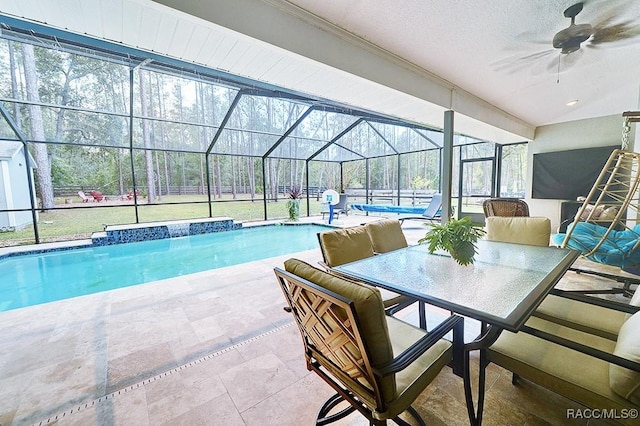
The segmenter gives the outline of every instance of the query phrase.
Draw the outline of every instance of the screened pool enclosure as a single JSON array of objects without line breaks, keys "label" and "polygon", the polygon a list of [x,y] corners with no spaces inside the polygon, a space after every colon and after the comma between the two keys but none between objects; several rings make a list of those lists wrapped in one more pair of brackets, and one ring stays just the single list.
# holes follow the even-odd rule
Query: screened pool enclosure
[{"label": "screened pool enclosure", "polygon": [[[440,192],[444,131],[293,92],[166,57],[10,19],[0,16],[3,23],[0,45],[0,152],[13,152],[1,164],[21,170],[23,183],[1,181],[0,212],[9,218],[0,224],[0,246],[86,238],[106,225],[221,216],[244,220],[287,219],[286,202],[292,190],[300,189],[303,215],[320,215],[320,193],[328,188],[346,192],[351,201],[403,205],[427,204],[431,194]],[[525,196],[526,144],[502,145],[464,135],[453,134],[453,193],[458,199],[459,212],[491,195]],[[28,212],[28,222],[11,222],[11,217],[23,216]],[[28,148],[14,152],[13,146]]]}]

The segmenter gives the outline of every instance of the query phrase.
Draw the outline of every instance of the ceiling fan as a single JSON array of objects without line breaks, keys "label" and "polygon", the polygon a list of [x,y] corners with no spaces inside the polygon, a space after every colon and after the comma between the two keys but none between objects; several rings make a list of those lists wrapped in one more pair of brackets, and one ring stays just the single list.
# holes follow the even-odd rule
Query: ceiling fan
[{"label": "ceiling fan", "polygon": [[[547,49],[522,56],[523,55],[512,56],[492,63],[496,70],[504,70],[508,72],[516,72],[526,69],[536,74],[546,71],[560,72],[571,68],[580,61],[583,52],[582,47],[598,49],[607,46],[615,46],[640,40],[640,24],[635,16],[621,19],[625,12],[624,7],[620,1],[617,6],[612,7],[593,24],[587,23],[576,23],[576,18],[585,6],[589,7],[592,2],[583,1],[573,4],[564,11],[564,16],[572,21],[570,25],[555,34],[552,40],[552,46]],[[548,46],[550,40],[536,40],[534,44],[543,44]],[[550,63],[545,59],[551,56],[555,56]],[[546,66],[539,66],[544,57]]]},{"label": "ceiling fan", "polygon": [[589,23],[575,24],[576,17],[583,9],[585,3],[579,2],[567,8],[564,12],[565,17],[571,19],[570,25],[566,28],[558,32],[553,38],[552,44],[554,48],[561,49],[561,54],[569,54],[580,49],[583,42],[589,41],[588,47],[598,47],[598,45],[631,39],[640,35],[640,27],[634,24],[634,20],[628,20],[623,22],[613,23],[616,17],[613,11],[605,18],[593,26]]},{"label": "ceiling fan", "polygon": [[571,19],[571,25],[557,33],[553,38],[553,47],[557,49],[561,49],[561,53],[568,54],[576,51],[580,49],[581,44],[592,36],[594,32],[593,27],[589,24],[575,24],[575,18],[583,9],[583,3],[577,3],[564,10],[564,16]]}]

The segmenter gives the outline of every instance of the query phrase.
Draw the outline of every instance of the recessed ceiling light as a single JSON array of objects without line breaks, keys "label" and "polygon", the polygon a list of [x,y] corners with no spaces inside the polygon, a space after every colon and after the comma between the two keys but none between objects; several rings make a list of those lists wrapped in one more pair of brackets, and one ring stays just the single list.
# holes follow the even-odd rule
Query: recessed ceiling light
[{"label": "recessed ceiling light", "polygon": [[566,103],[567,106],[572,106],[576,105],[579,101],[578,99],[573,99],[575,100],[572,100]]}]

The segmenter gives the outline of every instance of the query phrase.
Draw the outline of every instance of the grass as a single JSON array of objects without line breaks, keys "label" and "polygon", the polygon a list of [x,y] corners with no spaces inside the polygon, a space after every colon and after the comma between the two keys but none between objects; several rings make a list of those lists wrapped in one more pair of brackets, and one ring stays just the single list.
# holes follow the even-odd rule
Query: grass
[{"label": "grass", "polygon": [[[55,199],[57,209],[39,213],[38,229],[40,242],[49,242],[91,238],[91,233],[103,231],[105,225],[110,225],[136,223],[136,215],[132,201],[111,200],[107,202],[81,203],[79,197],[74,197],[68,205],[66,198]],[[209,217],[209,206],[205,195],[173,195],[165,196],[154,205],[146,205],[144,198],[138,207],[138,222],[148,222]],[[230,195],[216,200],[212,203],[212,217],[227,216],[239,221],[253,221],[264,220],[264,204],[262,198],[252,201],[247,198],[233,200]],[[36,243],[33,227],[29,226],[21,230],[0,233],[0,247],[30,244]],[[267,202],[267,218],[271,220],[288,219],[285,197],[276,202]],[[321,211],[321,202],[310,198],[310,212],[313,216]],[[475,204],[465,205],[465,211],[473,211],[482,212],[482,206]],[[306,216],[306,199],[301,199],[301,216]]]},{"label": "grass", "polygon": [[[132,202],[111,201],[104,203],[78,203],[65,204],[65,199],[56,200],[56,206],[60,208],[46,212],[39,212],[38,231],[41,242],[50,242],[90,238],[92,233],[102,231],[106,225],[110,225],[136,223],[135,209]],[[205,196],[177,196],[165,196],[156,204],[150,205],[142,204],[138,205],[138,222],[148,222],[209,217],[209,205]],[[262,199],[250,200],[234,200],[229,197],[221,200],[215,200],[212,204],[212,217],[227,216],[239,221],[249,221],[264,220],[264,204]],[[0,233],[0,247],[12,246],[35,243],[33,225],[20,230]],[[286,199],[282,199],[277,202],[268,202],[267,207],[267,219],[287,219]],[[310,214],[318,214],[321,209],[320,201],[310,200]],[[306,216],[306,200],[301,200],[301,216]],[[189,204],[166,204],[168,203],[191,203]]]}]

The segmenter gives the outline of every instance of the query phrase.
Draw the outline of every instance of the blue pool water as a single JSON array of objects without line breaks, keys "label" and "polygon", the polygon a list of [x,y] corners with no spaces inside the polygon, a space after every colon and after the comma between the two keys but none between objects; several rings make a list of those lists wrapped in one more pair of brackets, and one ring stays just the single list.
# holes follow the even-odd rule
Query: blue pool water
[{"label": "blue pool water", "polygon": [[318,246],[316,233],[328,229],[318,225],[260,226],[230,231],[134,243],[74,249],[37,254],[21,255],[0,259],[0,311],[4,311],[168,278],[272,257],[312,249]]}]

